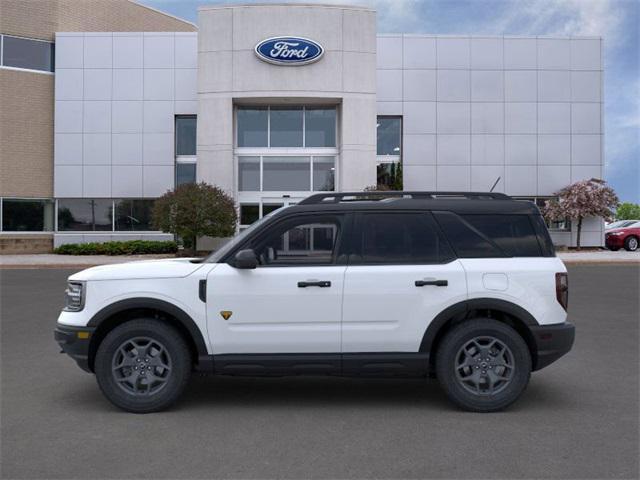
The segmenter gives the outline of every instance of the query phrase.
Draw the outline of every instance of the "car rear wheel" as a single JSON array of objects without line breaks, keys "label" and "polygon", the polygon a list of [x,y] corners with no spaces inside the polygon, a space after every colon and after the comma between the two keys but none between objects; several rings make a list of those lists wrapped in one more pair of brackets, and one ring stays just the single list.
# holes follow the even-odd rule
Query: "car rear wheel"
[{"label": "car rear wheel", "polygon": [[125,323],[113,329],[100,344],[95,358],[95,372],[98,383],[103,393],[113,404],[126,411],[137,413],[147,413],[159,411],[167,408],[177,400],[188,382],[191,370],[191,357],[187,344],[179,332],[170,326],[154,319],[137,319]]},{"label": "car rear wheel", "polygon": [[514,403],[524,391],[528,383],[532,366],[529,350],[523,339],[514,329],[507,325],[492,319],[472,319],[459,324],[446,334],[437,350],[436,367],[437,378],[448,396],[455,404],[466,410],[478,412],[489,412],[501,410]]},{"label": "car rear wheel", "polygon": [[624,246],[624,248],[628,251],[635,251],[637,250],[639,245],[639,241],[637,237],[633,236],[630,236],[625,239]]}]

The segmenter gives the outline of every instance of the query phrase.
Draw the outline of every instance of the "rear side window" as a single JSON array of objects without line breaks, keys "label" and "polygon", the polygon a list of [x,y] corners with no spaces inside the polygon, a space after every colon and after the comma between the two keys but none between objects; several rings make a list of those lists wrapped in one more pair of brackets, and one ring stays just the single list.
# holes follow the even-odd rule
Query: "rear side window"
[{"label": "rear side window", "polygon": [[548,257],[556,257],[555,249],[554,245],[550,236],[547,228],[546,223],[541,215],[531,215],[530,219],[532,222],[537,233],[538,240],[541,248],[543,256]]},{"label": "rear side window", "polygon": [[481,214],[479,215],[464,215],[463,218],[474,227],[501,248],[507,255],[515,257],[537,257],[541,256],[541,250],[535,232],[528,215],[495,215]]},{"label": "rear side window", "polygon": [[481,232],[457,215],[451,212],[434,212],[435,217],[455,251],[459,258],[477,258],[504,257],[507,255],[501,249]]},{"label": "rear side window", "polygon": [[360,225],[355,254],[350,263],[361,264],[426,264],[445,263],[454,259],[455,257],[450,247],[439,231],[433,219],[427,214],[419,212],[417,213],[363,213],[359,218]]}]

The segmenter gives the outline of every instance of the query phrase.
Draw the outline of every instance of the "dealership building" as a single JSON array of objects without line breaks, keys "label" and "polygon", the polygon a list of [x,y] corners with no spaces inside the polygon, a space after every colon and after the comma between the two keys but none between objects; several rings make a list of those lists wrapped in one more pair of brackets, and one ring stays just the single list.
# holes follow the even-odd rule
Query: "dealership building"
[{"label": "dealership building", "polygon": [[[559,189],[578,180],[603,177],[603,66],[602,39],[410,34],[376,34],[376,11],[358,6],[282,4],[201,6],[197,26],[127,0],[84,2],[58,0],[28,8],[18,1],[2,2],[0,78],[2,105],[0,140],[1,252],[44,251],[61,244],[93,241],[173,238],[153,229],[149,219],[154,199],[181,183],[201,181],[224,188],[237,201],[241,229],[278,207],[295,203],[314,192],[360,190],[382,184],[394,189],[442,191],[497,191],[543,205]],[[600,219],[588,219],[583,225],[582,245],[603,245],[603,225]],[[567,220],[549,225],[556,244],[575,245],[576,231]],[[203,238],[202,249],[214,244]]]}]

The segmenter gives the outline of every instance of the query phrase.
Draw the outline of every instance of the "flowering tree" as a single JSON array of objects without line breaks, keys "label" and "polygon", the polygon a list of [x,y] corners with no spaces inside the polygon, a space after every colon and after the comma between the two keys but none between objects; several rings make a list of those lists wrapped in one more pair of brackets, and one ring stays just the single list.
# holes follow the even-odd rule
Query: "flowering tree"
[{"label": "flowering tree", "polygon": [[556,221],[568,218],[577,222],[577,250],[580,246],[582,222],[585,217],[600,217],[606,220],[610,220],[615,216],[613,211],[620,202],[613,189],[607,185],[605,181],[597,179],[590,179],[577,182],[562,189],[554,194],[559,198],[547,202],[543,210],[543,214],[548,220]]},{"label": "flowering tree", "polygon": [[155,201],[152,224],[160,230],[180,235],[184,243],[185,249],[195,249],[197,238],[202,236],[221,237],[232,236],[235,232],[237,215],[233,198],[217,187],[202,182],[179,185],[174,191],[169,191]]}]

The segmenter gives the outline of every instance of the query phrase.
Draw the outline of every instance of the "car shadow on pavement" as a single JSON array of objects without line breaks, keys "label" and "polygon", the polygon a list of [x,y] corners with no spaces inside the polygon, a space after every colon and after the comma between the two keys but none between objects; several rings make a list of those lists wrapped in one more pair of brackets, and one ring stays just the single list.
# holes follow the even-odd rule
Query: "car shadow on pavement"
[{"label": "car shadow on pavement", "polygon": [[[450,403],[435,379],[385,379],[318,377],[279,377],[271,378],[194,376],[183,395],[170,410],[174,412],[185,412],[191,410],[205,411],[209,408],[221,407],[234,409],[263,407],[272,410],[284,410],[294,407],[319,408],[328,406],[376,409],[382,407],[417,408],[428,408],[436,412],[463,412]],[[571,406],[571,400],[562,389],[552,388],[543,382],[532,382],[519,400],[509,408],[508,412],[525,411],[533,412],[550,408],[561,411]],[[103,397],[98,387],[92,382],[79,382],[66,389],[59,401],[87,411],[108,412],[120,412]]]}]

